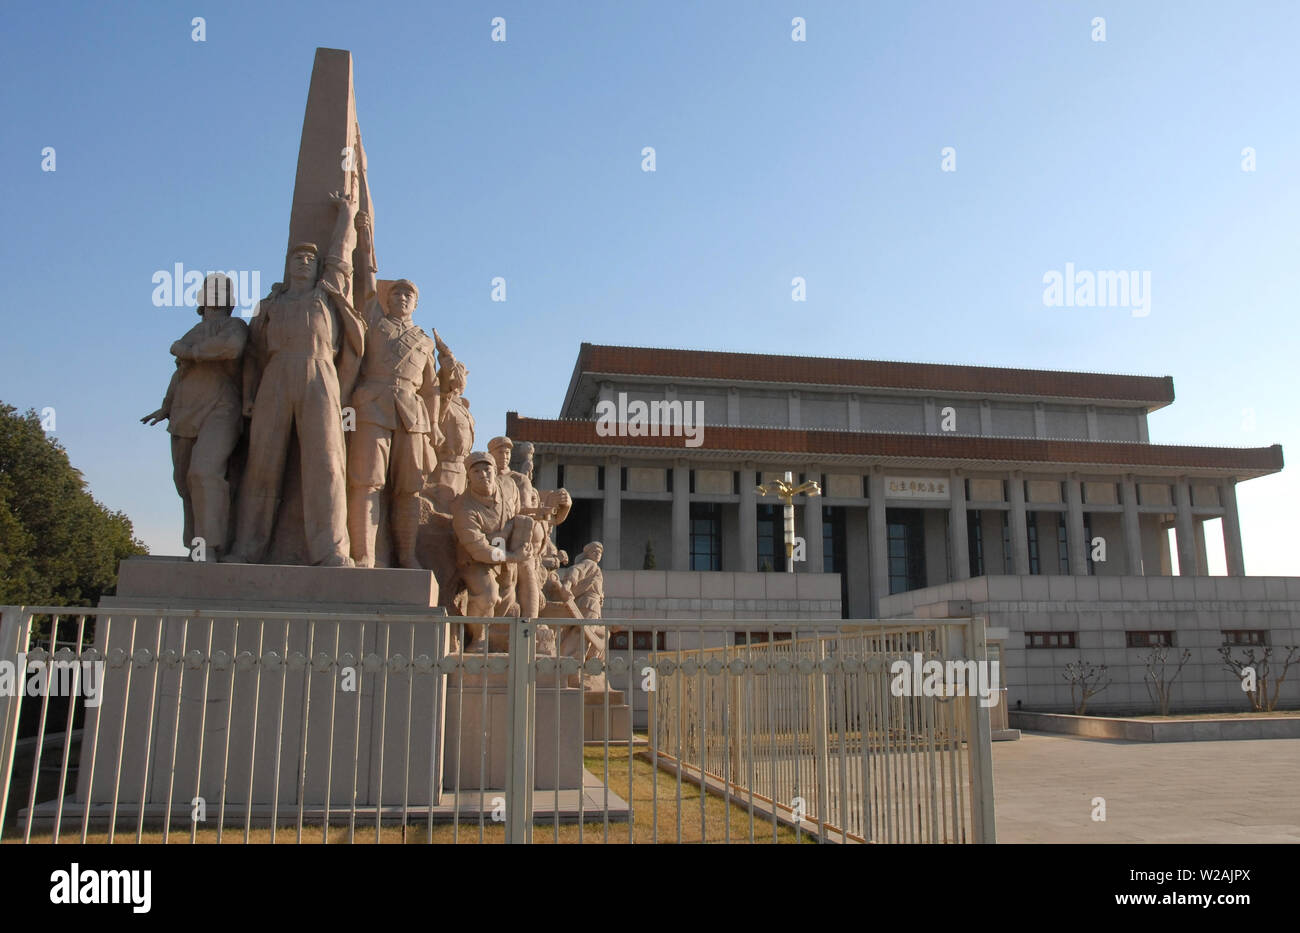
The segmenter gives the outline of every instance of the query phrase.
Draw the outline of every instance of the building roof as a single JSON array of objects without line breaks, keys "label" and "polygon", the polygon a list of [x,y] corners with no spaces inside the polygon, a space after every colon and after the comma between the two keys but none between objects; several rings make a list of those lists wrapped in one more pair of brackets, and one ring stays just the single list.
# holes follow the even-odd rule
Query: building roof
[{"label": "building roof", "polygon": [[700,447],[687,448],[680,436],[599,436],[595,420],[525,418],[509,411],[506,434],[516,441],[528,441],[552,447],[589,448],[592,453],[695,458],[742,455],[774,462],[838,462],[867,461],[885,464],[931,460],[940,465],[991,469],[1004,467],[1084,470],[1090,467],[1154,474],[1190,472],[1247,479],[1280,471],[1283,467],[1282,447],[1234,448],[1035,438],[910,434],[718,426],[705,426]]},{"label": "building roof", "polygon": [[754,383],[940,393],[1096,402],[1151,411],[1174,401],[1173,380],[1168,376],[1159,377],[959,365],[844,359],[709,351],[610,346],[582,343],[563,408],[567,415],[587,414],[571,407],[576,400],[589,401],[597,390],[592,384],[612,377],[659,378],[668,380],[735,384]]}]

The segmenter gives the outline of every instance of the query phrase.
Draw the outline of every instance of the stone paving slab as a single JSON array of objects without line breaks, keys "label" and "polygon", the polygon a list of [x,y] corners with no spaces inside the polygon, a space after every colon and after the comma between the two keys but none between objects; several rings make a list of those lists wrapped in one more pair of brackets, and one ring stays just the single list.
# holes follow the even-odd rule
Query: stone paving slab
[{"label": "stone paving slab", "polygon": [[[1300,739],[1241,740],[1154,744],[1024,732],[1020,741],[992,745],[998,842],[1002,843],[1300,843]],[[1093,822],[1093,797],[1106,798],[1106,821]]]}]

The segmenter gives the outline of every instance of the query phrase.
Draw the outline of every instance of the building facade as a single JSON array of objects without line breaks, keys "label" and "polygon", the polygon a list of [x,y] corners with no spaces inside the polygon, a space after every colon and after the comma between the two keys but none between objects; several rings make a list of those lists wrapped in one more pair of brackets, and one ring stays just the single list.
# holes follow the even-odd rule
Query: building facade
[{"label": "building facade", "polygon": [[[1281,447],[1241,448],[1152,444],[1147,415],[1174,401],[1172,378],[624,347],[582,345],[558,420],[507,415],[507,434],[535,444],[539,488],[567,487],[576,504],[556,538],[572,555],[588,540],[602,540],[606,571],[660,570],[680,582],[688,574],[780,572],[786,568],[781,503],[758,496],[756,486],[786,472],[821,483],[821,498],[796,498],[797,574],[839,574],[840,616],[858,618],[911,614],[914,607],[941,601],[919,593],[977,578],[1137,577],[1207,576],[1206,522],[1219,518],[1228,576],[1246,575],[1235,494],[1237,483],[1281,470]],[[1031,612],[990,620],[991,633],[1019,652],[1022,631],[1039,637],[1049,626]],[[606,616],[653,617],[656,609],[614,589]],[[1275,640],[1292,638],[1296,616],[1274,616]],[[1041,706],[1060,705],[1058,691],[1024,695]],[[709,619],[708,609],[687,600],[673,607]],[[735,618],[771,617],[754,606]],[[1087,647],[1062,638],[1061,650]]]}]

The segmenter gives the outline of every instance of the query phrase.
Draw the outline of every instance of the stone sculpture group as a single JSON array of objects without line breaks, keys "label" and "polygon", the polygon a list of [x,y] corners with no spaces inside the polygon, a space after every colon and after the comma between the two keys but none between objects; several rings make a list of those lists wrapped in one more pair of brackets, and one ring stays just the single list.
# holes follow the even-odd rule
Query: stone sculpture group
[{"label": "stone sculpture group", "polygon": [[[475,423],[464,395],[469,371],[434,330],[432,338],[412,320],[420,290],[409,280],[379,281],[372,263],[353,268],[352,256],[373,256],[373,220],[359,205],[357,184],[349,192],[329,195],[336,217],[329,244],[297,243],[288,250],[288,283],[274,285],[249,324],[232,315],[236,291],[229,277],[213,273],[202,284],[198,323],[170,348],[177,363],[161,407],[140,420],[151,425],[167,419],[172,441],[175,484],[184,504],[184,544],[195,560],[366,568],[387,564],[434,572],[440,603],[452,615],[475,618],[600,618],[603,595],[599,542],[589,544],[572,568],[552,537],[573,506],[568,491],[533,487],[533,445],[495,436],[484,450],[474,450]],[[562,626],[557,633],[542,628],[538,648],[581,658],[604,655],[603,637],[593,627]],[[501,651],[508,637],[503,625],[467,624],[467,645]],[[272,553],[274,539],[299,541],[296,561]]]}]

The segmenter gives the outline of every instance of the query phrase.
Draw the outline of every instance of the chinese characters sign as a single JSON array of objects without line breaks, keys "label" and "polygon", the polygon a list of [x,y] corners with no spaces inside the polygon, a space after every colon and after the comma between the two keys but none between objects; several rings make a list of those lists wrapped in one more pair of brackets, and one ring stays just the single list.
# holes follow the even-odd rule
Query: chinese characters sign
[{"label": "chinese characters sign", "polygon": [[949,482],[947,478],[924,477],[897,477],[887,476],[885,481],[886,495],[891,498],[936,499],[949,499]]}]

